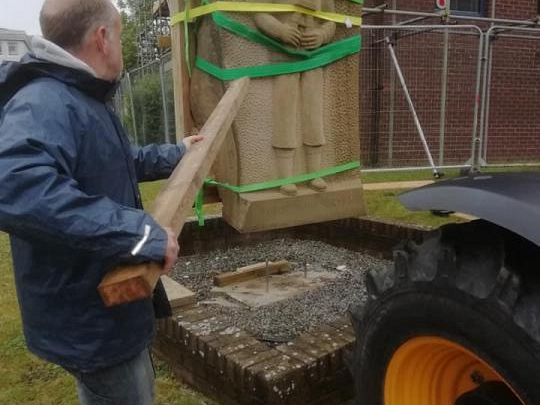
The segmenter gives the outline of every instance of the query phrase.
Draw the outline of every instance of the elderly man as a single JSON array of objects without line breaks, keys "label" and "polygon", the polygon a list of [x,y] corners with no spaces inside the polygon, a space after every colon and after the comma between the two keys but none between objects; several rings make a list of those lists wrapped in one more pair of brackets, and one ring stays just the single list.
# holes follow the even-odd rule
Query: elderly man
[{"label": "elderly man", "polygon": [[119,120],[107,105],[123,68],[120,39],[121,25],[119,13],[109,0],[46,0],[41,11],[40,21],[44,38],[35,39],[33,51],[19,62],[0,66],[0,229],[10,233],[17,289],[27,345],[32,352],[44,359],[62,366],[76,377],[79,396],[82,404],[152,404],[154,375],[148,349],[154,334],[154,307],[167,315],[167,306],[152,305],[150,299],[107,309],[102,303],[96,289],[108,269],[117,264],[150,261],[163,262],[164,273],[170,271],[178,254],[178,244],[172,232],[159,226],[152,217],[143,212],[137,181],[152,180],[168,176],[190,145],[201,137],[185,138],[183,145],[153,145],[142,148],[131,147]]}]

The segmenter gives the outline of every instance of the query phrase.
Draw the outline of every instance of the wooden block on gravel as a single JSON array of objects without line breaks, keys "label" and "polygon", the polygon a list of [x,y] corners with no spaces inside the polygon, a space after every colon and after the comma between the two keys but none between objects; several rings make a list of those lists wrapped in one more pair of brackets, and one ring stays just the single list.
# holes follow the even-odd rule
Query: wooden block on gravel
[{"label": "wooden block on gravel", "polygon": [[278,274],[282,274],[290,271],[290,265],[288,261],[283,260],[281,261],[268,263],[268,269],[266,269],[266,262],[259,263],[239,268],[235,271],[222,273],[214,277],[214,285],[221,287],[232,284],[250,280],[255,278],[264,277],[268,273],[269,275]]},{"label": "wooden block on gravel", "polygon": [[194,304],[196,303],[196,294],[167,276],[162,276],[161,279],[163,283],[168,298],[172,309]]}]

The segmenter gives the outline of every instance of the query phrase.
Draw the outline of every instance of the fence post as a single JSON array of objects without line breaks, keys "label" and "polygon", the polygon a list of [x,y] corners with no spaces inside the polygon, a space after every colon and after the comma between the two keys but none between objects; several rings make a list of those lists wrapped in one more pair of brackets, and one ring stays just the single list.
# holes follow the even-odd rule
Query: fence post
[{"label": "fence post", "polygon": [[[444,37],[442,69],[441,86],[440,109],[439,139],[439,166],[443,166],[444,162],[444,147],[445,139],[446,117],[447,90],[448,80],[448,65],[449,43],[449,36],[448,27],[444,31]],[[449,12],[449,3],[448,1],[447,6],[448,10],[446,11]]]},{"label": "fence post", "polygon": [[169,127],[169,120],[167,107],[166,88],[165,90],[164,76],[163,59],[164,58],[160,57],[159,62],[159,73],[161,89],[162,99],[162,105],[164,122],[165,140],[166,143],[171,143]]},{"label": "fence post", "polygon": [[480,117],[480,125],[482,125],[483,115],[484,110],[483,105],[484,98],[481,93],[482,89],[482,76],[485,67],[484,42],[484,33],[477,27],[479,34],[478,56],[477,61],[476,76],[475,99],[473,121],[473,126],[471,140],[471,158],[465,163],[470,165],[473,171],[479,171],[482,162],[481,161],[477,152],[479,143],[480,143],[482,134],[482,126],[480,127],[480,131],[478,131],[478,127],[479,115]]},{"label": "fence post", "polygon": [[487,64],[489,59],[489,54],[491,51],[491,35],[493,31],[493,26],[484,35],[484,46],[482,60],[483,82],[482,94],[481,96],[482,100],[480,112],[480,128],[478,136],[474,138],[473,145],[473,168],[478,169],[482,162],[482,158],[483,138],[485,134],[487,99],[488,86],[490,85],[488,78],[488,68]]},{"label": "fence post", "polygon": [[133,135],[135,139],[135,145],[139,145],[137,126],[135,115],[135,113],[133,95],[131,80],[131,76],[129,72],[126,72],[126,76],[129,95],[131,115],[133,128]]},{"label": "fence post", "polygon": [[[395,72],[392,68],[390,71],[390,100],[388,130],[388,166],[391,167],[393,166],[393,145],[394,141],[395,119],[394,109],[395,109],[396,76]],[[397,15],[393,13],[392,18],[392,24],[397,26]],[[392,0],[392,9],[395,10],[397,9],[397,0]]]}]

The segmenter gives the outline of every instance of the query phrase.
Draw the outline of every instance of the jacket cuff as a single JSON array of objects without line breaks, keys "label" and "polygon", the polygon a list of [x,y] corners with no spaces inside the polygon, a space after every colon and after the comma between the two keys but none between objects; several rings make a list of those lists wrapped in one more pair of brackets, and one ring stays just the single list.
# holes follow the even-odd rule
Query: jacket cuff
[{"label": "jacket cuff", "polygon": [[163,262],[166,252],[168,236],[165,230],[154,221],[151,222],[144,225],[144,233],[132,248],[130,252],[131,257],[135,259],[137,262],[142,261]]},{"label": "jacket cuff", "polygon": [[186,152],[186,147],[182,140],[181,142],[175,145],[178,151],[178,154],[177,163],[180,161]]}]

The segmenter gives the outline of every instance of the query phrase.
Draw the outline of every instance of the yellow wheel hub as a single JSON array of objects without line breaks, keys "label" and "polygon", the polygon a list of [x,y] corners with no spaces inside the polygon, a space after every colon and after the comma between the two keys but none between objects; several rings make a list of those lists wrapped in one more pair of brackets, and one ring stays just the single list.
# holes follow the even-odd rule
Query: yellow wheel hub
[{"label": "yellow wheel hub", "polygon": [[[384,405],[454,405],[456,401],[462,394],[474,390],[483,382],[494,381],[503,382],[514,392],[508,383],[491,367],[475,354],[456,343],[437,337],[416,337],[403,344],[393,355],[386,373],[384,388]],[[524,401],[519,401],[525,405]]]}]

